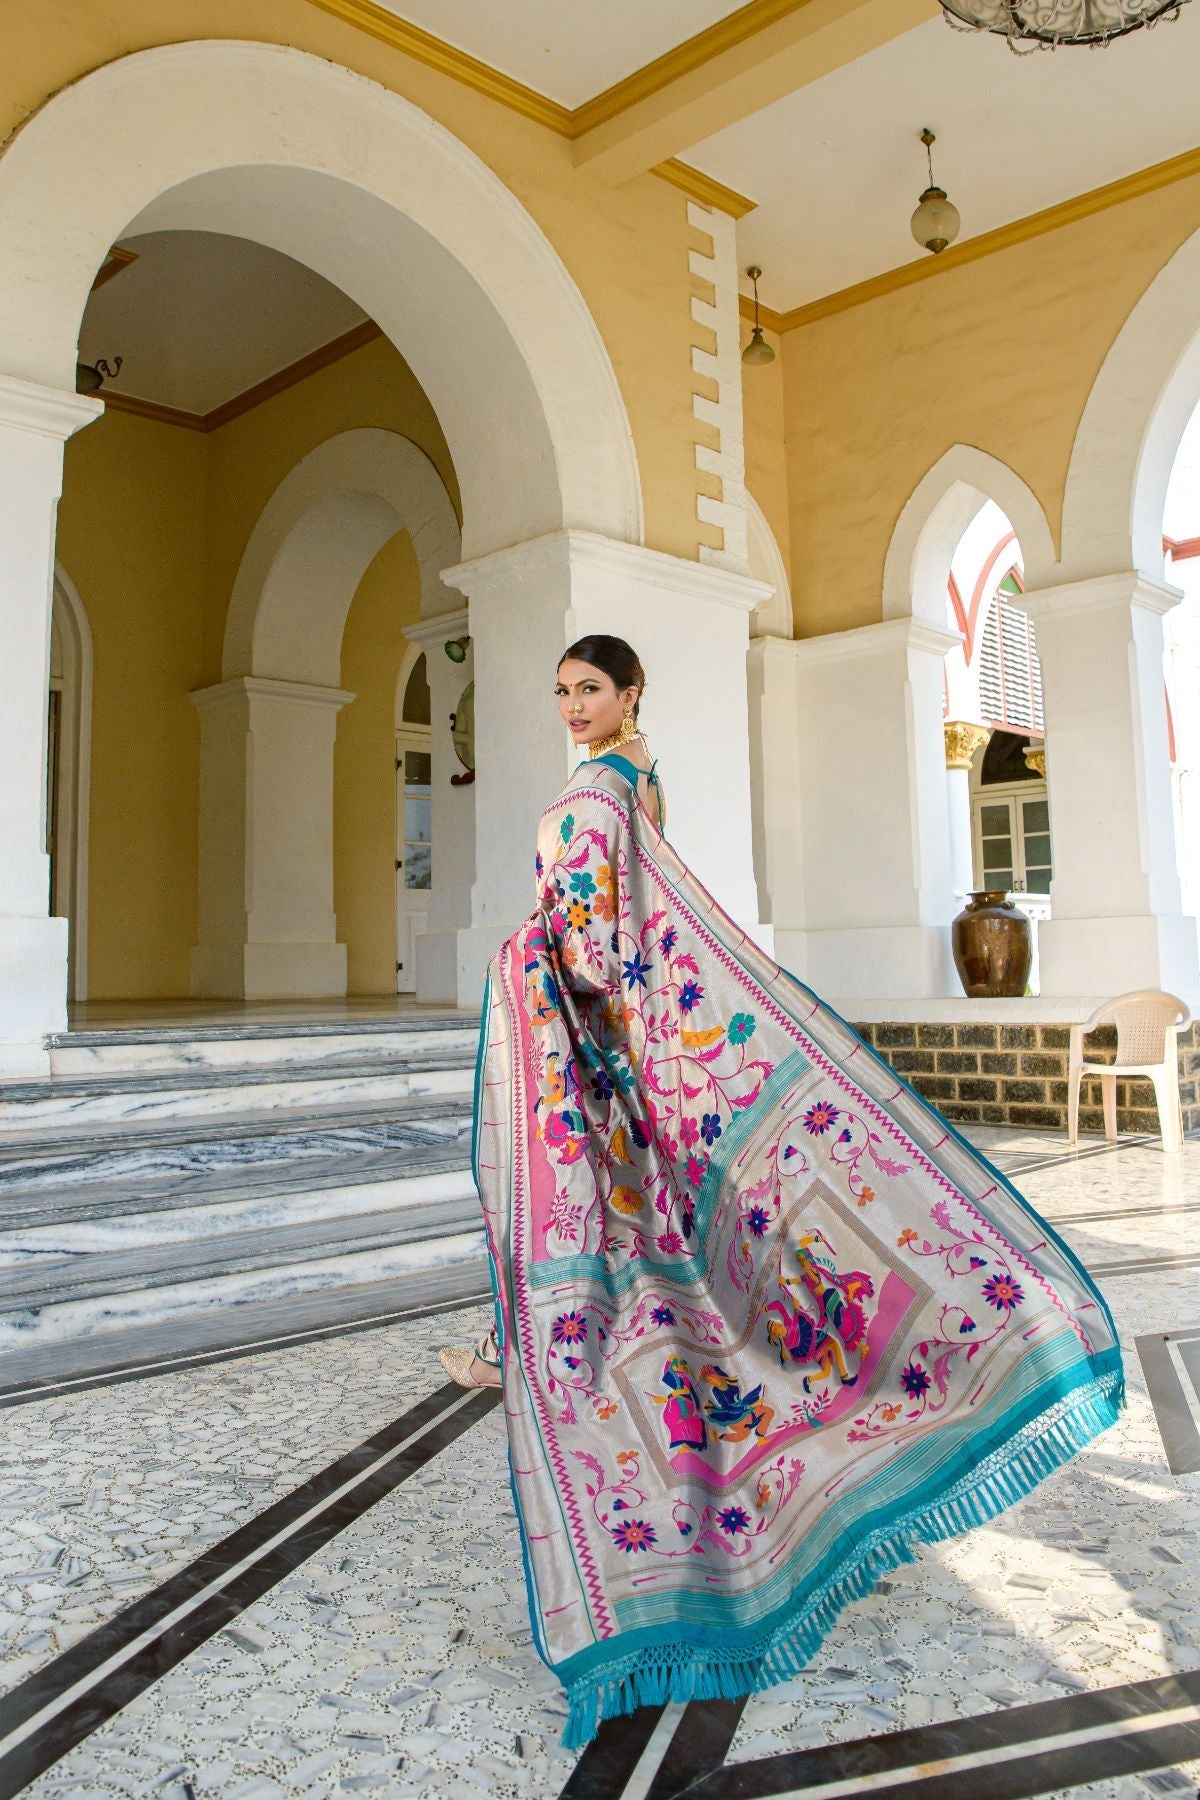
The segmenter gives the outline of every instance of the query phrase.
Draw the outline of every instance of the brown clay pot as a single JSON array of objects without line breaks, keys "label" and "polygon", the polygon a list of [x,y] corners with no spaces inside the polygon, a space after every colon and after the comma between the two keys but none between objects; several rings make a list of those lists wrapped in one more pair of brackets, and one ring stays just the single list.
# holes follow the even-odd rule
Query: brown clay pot
[{"label": "brown clay pot", "polygon": [[1026,990],[1032,962],[1032,924],[1003,891],[985,890],[971,893],[963,910],[952,922],[952,945],[954,962],[967,997],[1022,996]]}]

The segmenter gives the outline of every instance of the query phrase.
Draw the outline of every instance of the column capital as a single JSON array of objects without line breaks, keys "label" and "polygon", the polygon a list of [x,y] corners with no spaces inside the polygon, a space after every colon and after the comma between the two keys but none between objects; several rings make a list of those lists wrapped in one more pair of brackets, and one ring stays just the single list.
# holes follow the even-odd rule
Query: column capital
[{"label": "column capital", "polygon": [[24,431],[62,442],[103,413],[105,404],[97,397],[46,386],[0,373],[0,426]]},{"label": "column capital", "polygon": [[890,653],[927,652],[941,658],[962,644],[960,633],[911,617],[904,617],[805,638],[782,640],[780,653],[789,652],[799,665],[810,666],[819,663],[869,658]]},{"label": "column capital", "polygon": [[460,607],[447,612],[425,617],[402,626],[405,639],[429,649],[435,647],[443,642],[469,633],[468,608]]},{"label": "column capital", "polygon": [[242,700],[264,699],[338,709],[356,698],[352,691],[262,677],[238,676],[202,689],[192,690],[188,697],[202,714]]},{"label": "column capital", "polygon": [[1006,596],[1006,603],[1027,614],[1036,625],[1056,619],[1135,608],[1157,615],[1165,614],[1182,600],[1182,590],[1163,582],[1154,581],[1138,571],[1128,570],[1039,589],[1031,589],[1019,595]]},{"label": "column capital", "polygon": [[772,585],[711,564],[696,562],[590,532],[568,529],[505,548],[440,572],[442,581],[474,598],[486,596],[494,587],[510,593],[513,580],[549,575],[556,580],[576,576],[601,576],[728,606],[748,615],[775,591]]},{"label": "column capital", "polygon": [[969,770],[976,751],[986,743],[991,735],[988,727],[978,723],[948,720],[943,722],[943,728],[947,768],[953,770]]}]

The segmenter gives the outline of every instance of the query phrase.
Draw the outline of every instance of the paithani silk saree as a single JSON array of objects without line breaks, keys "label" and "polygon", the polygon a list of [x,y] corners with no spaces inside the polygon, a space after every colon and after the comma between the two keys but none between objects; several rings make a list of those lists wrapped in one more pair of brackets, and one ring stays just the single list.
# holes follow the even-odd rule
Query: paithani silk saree
[{"label": "paithani silk saree", "polygon": [[615,768],[584,763],[540,821],[536,909],[489,965],[476,1084],[474,1158],[493,1264],[513,1481],[536,1644],[568,1693],[567,1747],[588,1742],[604,1718],[650,1703],[740,1695],[793,1676],[808,1662],[842,1609],[924,1544],[984,1522],[1021,1497],[1114,1420],[1123,1398],[1122,1364],[1110,1312],[1075,1256],[998,1171],[805,986],[754,945],[681,863]]}]

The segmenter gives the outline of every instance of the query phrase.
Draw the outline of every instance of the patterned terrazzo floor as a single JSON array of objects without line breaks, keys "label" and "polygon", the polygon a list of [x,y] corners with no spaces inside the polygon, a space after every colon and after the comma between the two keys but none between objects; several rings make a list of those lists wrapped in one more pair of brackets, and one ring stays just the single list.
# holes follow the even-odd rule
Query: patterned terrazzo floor
[{"label": "patterned terrazzo floor", "polygon": [[[892,1733],[1056,1703],[1200,1669],[1200,1470],[1170,1472],[1163,1431],[1180,1462],[1179,1400],[1200,1414],[1195,1392],[1151,1392],[1135,1339],[1200,1329],[1200,1143],[1169,1159],[1151,1142],[1074,1156],[1053,1136],[992,1132],[973,1133],[1102,1276],[1125,1342],[1131,1401],[1121,1424],[996,1524],[922,1555],[844,1616],[809,1673],[736,1709],[671,1709],[576,1762],[557,1746],[564,1705],[530,1643],[499,1412],[442,1421],[435,1345],[479,1329],[478,1309],[40,1400],[0,1413],[0,1678],[8,1688],[37,1671],[50,1683],[71,1645],[109,1647],[94,1634],[134,1599],[151,1606],[167,1578],[183,1571],[420,1402],[435,1420],[421,1466],[326,1535],[196,1646],[142,1680],[73,1747],[47,1726],[48,1766],[4,1774],[11,1717],[0,1699],[0,1793],[93,1800],[135,1795],[242,1800],[346,1794],[647,1796],[944,1791],[912,1776],[913,1752],[883,1778],[804,1770],[802,1754]],[[1118,1773],[1122,1739],[1097,1742],[1068,1785],[1055,1785],[1028,1748],[1081,1715],[1043,1708],[985,1783],[965,1765],[949,1794],[1088,1793],[1116,1800],[1197,1792],[1200,1778],[1200,1690],[1193,1691],[1186,1754],[1141,1772]],[[718,1748],[681,1787],[688,1748],[711,1725]]]}]

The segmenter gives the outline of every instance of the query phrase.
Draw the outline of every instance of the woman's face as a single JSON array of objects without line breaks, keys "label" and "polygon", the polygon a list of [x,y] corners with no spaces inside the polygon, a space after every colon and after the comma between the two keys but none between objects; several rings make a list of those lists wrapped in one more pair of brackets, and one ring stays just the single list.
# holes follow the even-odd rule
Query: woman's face
[{"label": "woman's face", "polygon": [[593,665],[574,659],[566,659],[559,666],[555,691],[562,716],[576,743],[588,743],[614,735],[620,730],[625,712],[632,707],[639,695],[636,685],[618,691],[611,677]]}]

